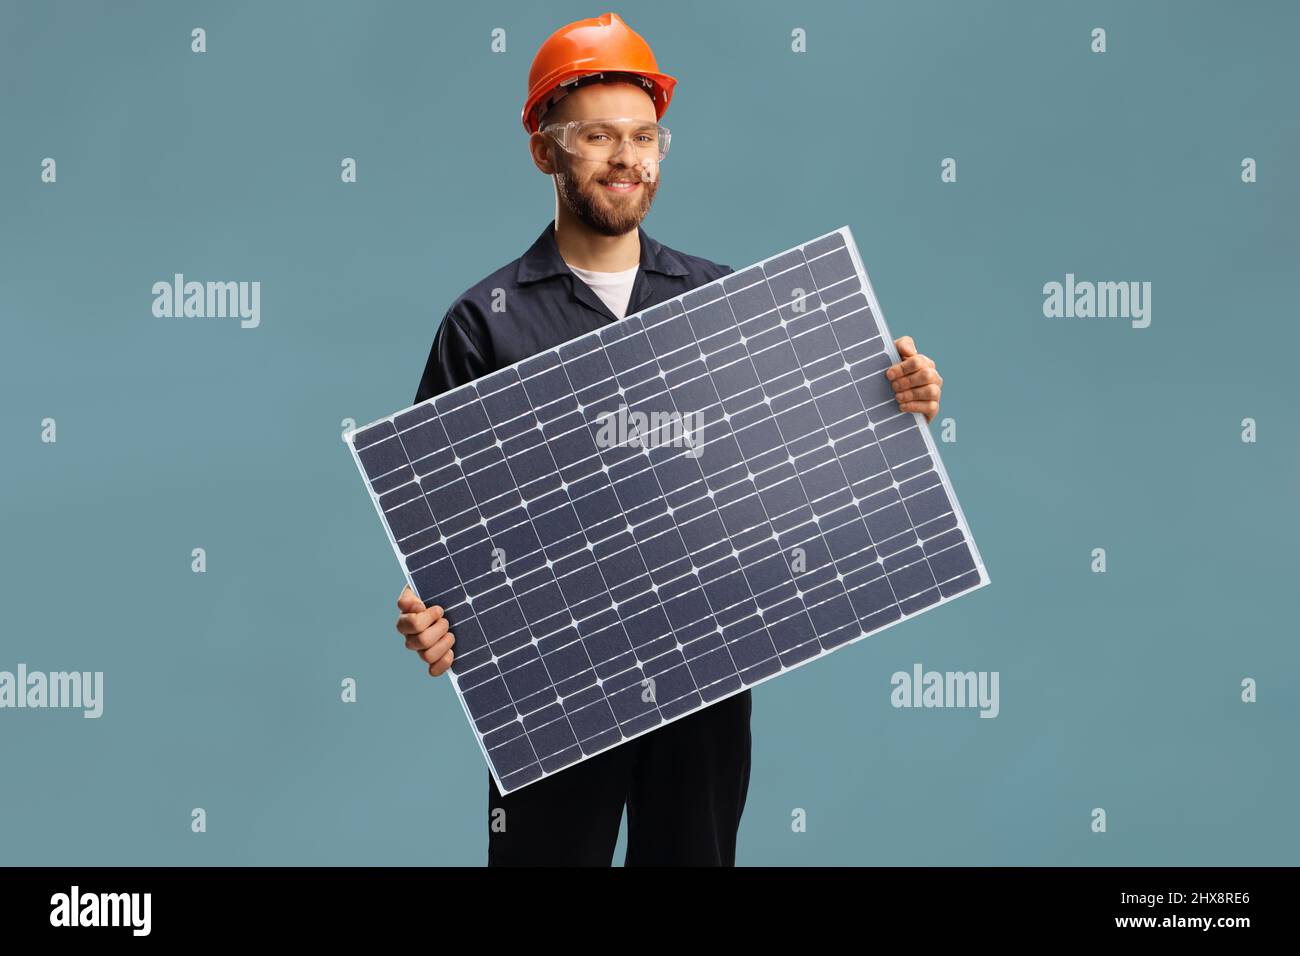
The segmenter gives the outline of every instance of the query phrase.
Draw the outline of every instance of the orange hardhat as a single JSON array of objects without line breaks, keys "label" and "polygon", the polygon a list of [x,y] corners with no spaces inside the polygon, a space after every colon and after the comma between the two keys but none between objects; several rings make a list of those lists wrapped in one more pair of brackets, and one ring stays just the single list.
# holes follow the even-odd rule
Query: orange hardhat
[{"label": "orange hardhat", "polygon": [[642,84],[653,98],[658,118],[662,118],[671,99],[676,79],[660,72],[650,46],[615,13],[606,13],[599,17],[575,21],[554,32],[540,47],[530,67],[528,96],[521,117],[525,130],[530,133],[537,131],[540,115],[553,103],[575,88],[586,77],[626,75],[627,80]]}]

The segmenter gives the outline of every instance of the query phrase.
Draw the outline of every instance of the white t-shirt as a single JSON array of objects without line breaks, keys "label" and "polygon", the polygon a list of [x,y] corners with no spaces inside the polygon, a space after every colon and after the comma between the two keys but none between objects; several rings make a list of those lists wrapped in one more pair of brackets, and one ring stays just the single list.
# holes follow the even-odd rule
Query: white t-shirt
[{"label": "white t-shirt", "polygon": [[625,317],[636,275],[639,268],[639,264],[629,269],[616,272],[600,272],[583,269],[570,265],[569,268],[597,294],[615,316],[620,319]]}]

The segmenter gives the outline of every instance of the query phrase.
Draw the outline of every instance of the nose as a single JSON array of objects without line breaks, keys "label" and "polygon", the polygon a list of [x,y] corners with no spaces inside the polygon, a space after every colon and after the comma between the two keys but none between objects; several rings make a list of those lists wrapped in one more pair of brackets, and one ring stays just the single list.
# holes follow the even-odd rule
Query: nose
[{"label": "nose", "polygon": [[628,137],[621,140],[615,152],[611,157],[611,161],[621,158],[624,152],[624,147],[626,147],[631,151],[633,161],[637,159],[637,154]]}]

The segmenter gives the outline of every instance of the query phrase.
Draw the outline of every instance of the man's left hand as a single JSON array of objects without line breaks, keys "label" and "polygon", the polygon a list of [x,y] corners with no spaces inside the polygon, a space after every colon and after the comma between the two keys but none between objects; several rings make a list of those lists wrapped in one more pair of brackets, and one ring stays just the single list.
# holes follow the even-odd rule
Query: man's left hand
[{"label": "man's left hand", "polygon": [[943,381],[932,358],[918,352],[911,336],[902,336],[894,341],[901,360],[887,369],[886,374],[892,385],[901,411],[922,413],[929,424],[938,412]]}]

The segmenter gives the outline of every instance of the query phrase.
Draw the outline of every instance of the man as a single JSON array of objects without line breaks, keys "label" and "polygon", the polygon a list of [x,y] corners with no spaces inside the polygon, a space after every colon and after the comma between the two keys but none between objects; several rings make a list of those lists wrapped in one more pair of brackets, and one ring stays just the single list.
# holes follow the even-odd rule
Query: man
[{"label": "man", "polygon": [[[530,90],[522,116],[534,165],[554,180],[556,215],[526,253],[468,290],[451,307],[437,330],[416,398],[418,402],[728,274],[732,268],[670,249],[649,237],[641,226],[661,183],[659,165],[667,150],[668,132],[659,123],[677,81],[659,71],[649,46],[614,13],[568,24],[545,41],[530,69]],[[489,826],[489,864],[610,865],[625,805],[628,818],[627,865],[663,864],[734,865],[736,837],[749,782],[751,693],[748,689],[502,797],[489,774],[489,822],[504,815],[504,827]],[[407,587],[399,598],[397,629],[437,677],[454,661],[454,637],[440,607],[425,608]],[[918,353],[909,337],[895,343],[903,360],[888,371],[901,410],[922,412],[929,422],[937,412],[942,382],[932,360]]]}]

